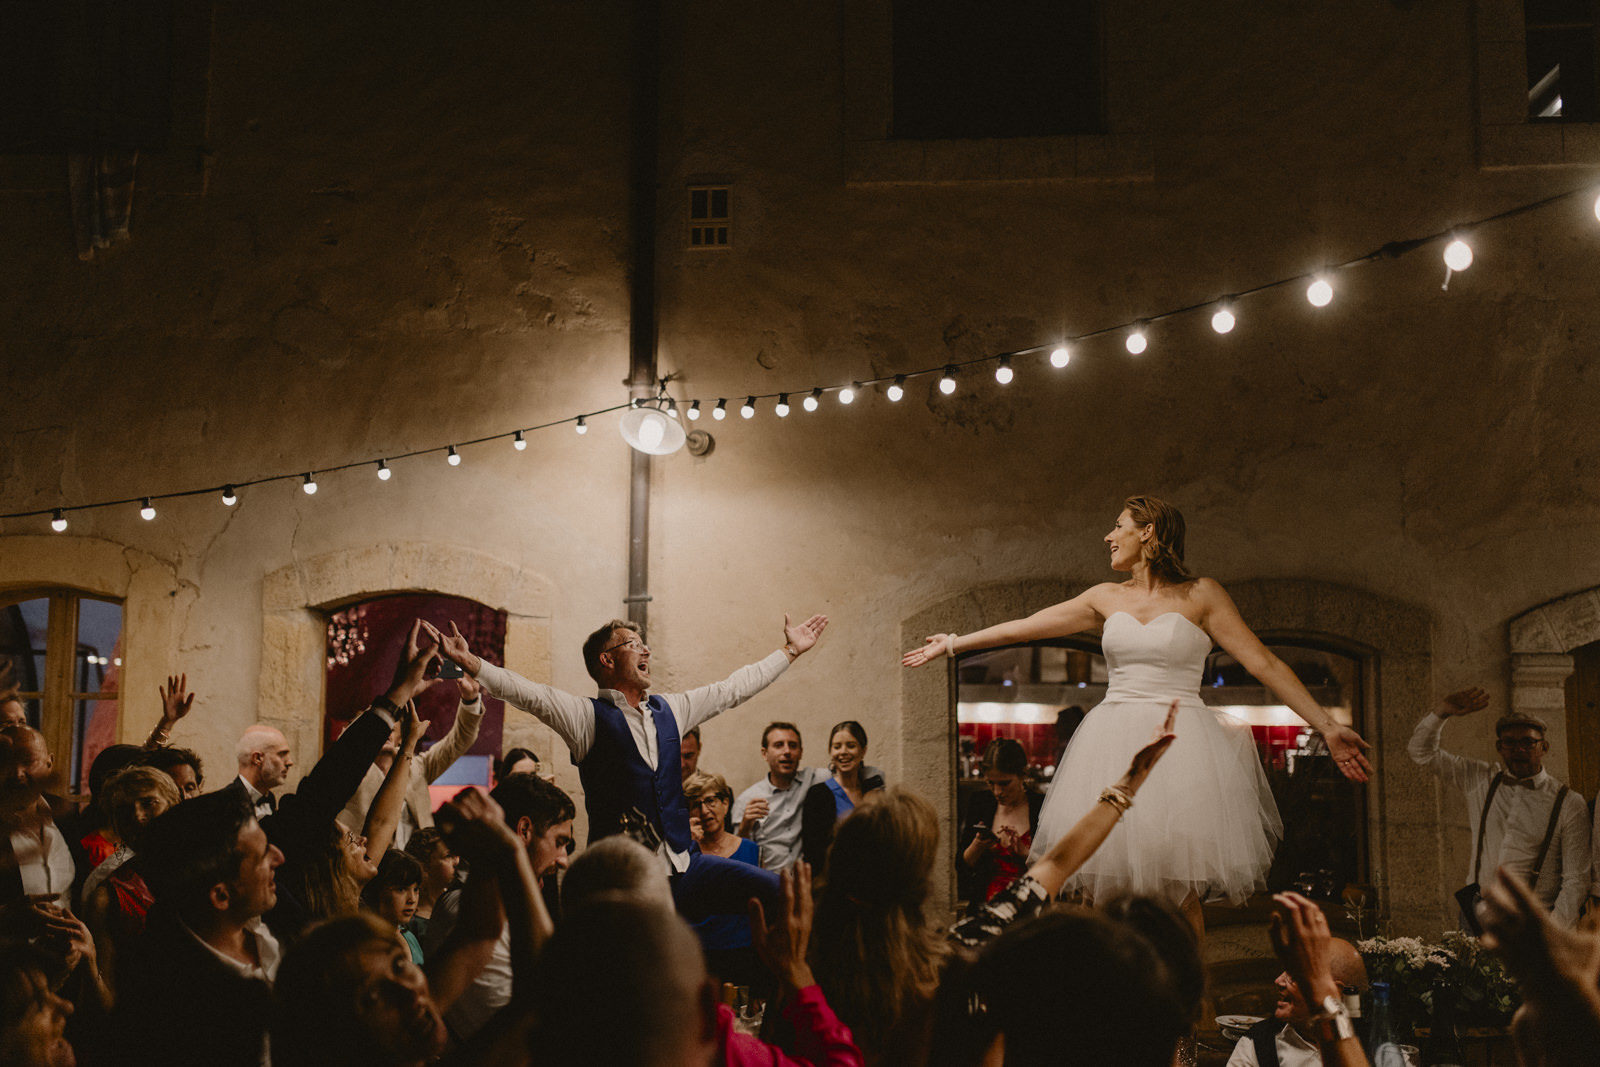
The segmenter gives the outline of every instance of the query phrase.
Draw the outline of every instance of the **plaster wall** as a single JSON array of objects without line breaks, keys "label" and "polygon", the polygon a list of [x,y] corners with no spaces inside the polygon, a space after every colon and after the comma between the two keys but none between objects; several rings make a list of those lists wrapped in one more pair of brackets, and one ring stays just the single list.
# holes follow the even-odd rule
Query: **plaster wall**
[{"label": "plaster wall", "polygon": [[[1449,282],[1433,248],[1340,274],[1335,303],[1315,312],[1293,287],[1248,300],[1232,335],[1216,337],[1201,314],[1159,323],[1138,359],[1111,337],[1082,344],[1066,371],[1028,360],[1003,390],[978,367],[949,399],[918,378],[897,406],[872,389],[851,407],[714,423],[715,452],[655,461],[650,635],[663,690],[716,678],[779,644],[781,614],[829,613],[825,643],[766,695],[707,727],[704,765],[744,785],[760,774],[759,726],[776,717],[801,723],[817,760],[828,723],[858,717],[890,777],[935,789],[945,722],[905,720],[907,680],[896,665],[911,620],[974,587],[1107,577],[1099,539],[1128,491],[1158,492],[1186,510],[1191,564],[1224,582],[1295,579],[1351,588],[1409,606],[1429,622],[1425,683],[1384,709],[1385,733],[1404,735],[1432,693],[1476,683],[1509,700],[1508,620],[1535,605],[1600,584],[1593,488],[1600,231],[1583,200],[1482,231],[1476,267]],[[627,4],[217,5],[206,195],[140,188],[132,241],[88,265],[74,260],[61,190],[0,190],[0,354],[10,397],[0,428],[0,509],[6,512],[247,480],[464,440],[619,403],[627,370]],[[1128,181],[1022,180],[934,168],[916,182],[849,180],[845,62],[856,32],[842,4],[667,4],[663,34],[659,351],[678,396],[708,399],[830,385],[1028,346],[1238,291],[1581,184],[1593,170],[1477,167],[1472,19],[1448,6],[1364,2],[1317,10],[1158,3],[1107,45],[1140,56],[1145,170]],[[244,724],[289,710],[270,662],[269,575],[395,543],[446,546],[546,580],[547,659],[530,643],[525,673],[586,692],[578,645],[625,595],[627,455],[609,420],[538,432],[522,454],[502,441],[465,449],[459,469],[432,455],[399,462],[387,484],[366,468],[323,475],[315,498],[290,481],[245,490],[232,510],[208,496],[164,503],[152,524],[127,507],[74,514],[68,536],[41,538],[38,518],[0,524],[0,582],[71,581],[80,554],[107,545],[160,571],[181,608],[135,615],[149,658],[129,664],[128,736],[154,719],[153,679],[184,669],[201,694],[185,734],[217,768]],[[1427,930],[1467,861],[1461,801],[1423,781],[1387,810],[1432,855],[1439,909],[1411,900],[1396,917]],[[713,254],[682,249],[686,186],[710,179],[734,186],[735,246]],[[1480,757],[1490,752],[1487,724],[1452,726],[1450,742]]]}]

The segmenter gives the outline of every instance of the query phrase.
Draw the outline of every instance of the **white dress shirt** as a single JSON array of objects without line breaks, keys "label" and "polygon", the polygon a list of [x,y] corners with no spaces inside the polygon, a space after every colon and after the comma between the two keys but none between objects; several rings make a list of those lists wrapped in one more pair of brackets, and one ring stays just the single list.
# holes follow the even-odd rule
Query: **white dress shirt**
[{"label": "white dress shirt", "polygon": [[[1318,1047],[1305,1039],[1291,1026],[1285,1024],[1275,1036],[1274,1044],[1280,1067],[1322,1067],[1323,1061]],[[1252,1038],[1246,1037],[1239,1040],[1225,1067],[1260,1067]]]},{"label": "white dress shirt", "polygon": [[[581,763],[594,742],[594,710],[589,700],[530,680],[510,670],[483,661],[476,679],[490,695],[529,713],[551,728],[567,745],[575,764]],[[787,653],[780,649],[761,660],[740,668],[723,680],[682,693],[661,695],[676,721],[679,737],[722,712],[744,702],[778,679],[790,663]],[[600,690],[598,696],[621,710],[638,751],[651,770],[657,769],[659,748],[656,732],[648,711],[632,706],[618,690]],[[663,850],[674,870],[680,873],[688,868],[689,855],[663,844]]]},{"label": "white dress shirt", "polygon": [[[1542,844],[1561,784],[1546,771],[1527,779],[1516,779],[1507,772],[1496,794],[1485,825],[1483,857],[1467,873],[1466,882],[1488,883],[1499,865],[1527,878]],[[1591,849],[1589,816],[1586,801],[1575,791],[1569,791],[1553,838],[1534,889],[1559,924],[1572,928],[1589,890],[1591,875]],[[1447,719],[1429,713],[1419,722],[1407,747],[1413,760],[1463,791],[1474,850],[1486,794],[1495,775],[1504,771],[1499,765],[1455,755],[1440,748],[1440,735]]]},{"label": "white dress shirt", "polygon": [[9,835],[12,852],[17,865],[23,893],[28,897],[47,898],[64,908],[71,907],[71,891],[76,869],[66,842],[52,820],[45,816],[38,832],[30,828],[19,829]]}]

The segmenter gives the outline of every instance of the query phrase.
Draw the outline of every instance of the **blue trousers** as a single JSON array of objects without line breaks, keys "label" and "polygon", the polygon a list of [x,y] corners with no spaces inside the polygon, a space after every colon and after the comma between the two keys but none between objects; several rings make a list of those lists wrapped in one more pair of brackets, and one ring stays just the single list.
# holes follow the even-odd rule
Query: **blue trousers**
[{"label": "blue trousers", "polygon": [[692,850],[688,869],[672,878],[672,891],[676,908],[686,919],[693,921],[717,914],[747,915],[749,899],[760,898],[769,918],[776,914],[775,906],[781,898],[781,884],[777,873],[727,858],[703,854],[697,848]]}]

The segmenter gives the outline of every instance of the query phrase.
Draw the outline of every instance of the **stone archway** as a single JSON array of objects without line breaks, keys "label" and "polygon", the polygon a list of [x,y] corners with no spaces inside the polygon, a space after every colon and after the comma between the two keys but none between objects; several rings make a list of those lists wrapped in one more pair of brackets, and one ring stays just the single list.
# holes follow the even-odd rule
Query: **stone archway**
[{"label": "stone archway", "polygon": [[[298,768],[307,770],[320,750],[323,696],[326,610],[383,593],[428,592],[469,598],[507,613],[506,665],[535,680],[550,678],[550,609],[552,585],[544,576],[479,552],[445,544],[403,542],[358,547],[307,558],[269,573],[263,580],[263,639],[258,689],[258,719],[282,730],[300,758]],[[564,750],[551,731],[520,714],[506,724],[505,744],[524,744],[542,753]],[[564,761],[556,761],[558,784],[576,796],[577,780],[563,781]]]},{"label": "stone archway", "polygon": [[[1377,754],[1377,771],[1368,805],[1369,860],[1374,883],[1381,887],[1385,909],[1399,928],[1431,928],[1446,917],[1440,799],[1436,780],[1417,771],[1405,752],[1417,709],[1427,706],[1431,665],[1431,625],[1425,610],[1359,589],[1312,580],[1261,579],[1226,584],[1247,622],[1259,633],[1317,638],[1361,653],[1367,665],[1372,729],[1368,738]],[[954,670],[911,671],[904,674],[901,698],[905,784],[933,801],[940,811],[943,842],[952,849],[956,834],[954,768],[957,738],[953,708]],[[952,630],[965,633],[1023,615],[1078,593],[1091,583],[1060,578],[980,586],[955,595],[902,620],[902,647],[914,647],[925,634]],[[953,896],[953,883],[939,888],[951,895],[934,902],[945,906]],[[1417,840],[1431,843],[1418,850]]]},{"label": "stone archway", "polygon": [[1600,640],[1600,588],[1593,588],[1553,600],[1514,617],[1508,625],[1511,680],[1510,707],[1513,712],[1532,715],[1546,721],[1550,749],[1545,762],[1551,773],[1565,780],[1569,770],[1565,682],[1574,670],[1572,650]]}]

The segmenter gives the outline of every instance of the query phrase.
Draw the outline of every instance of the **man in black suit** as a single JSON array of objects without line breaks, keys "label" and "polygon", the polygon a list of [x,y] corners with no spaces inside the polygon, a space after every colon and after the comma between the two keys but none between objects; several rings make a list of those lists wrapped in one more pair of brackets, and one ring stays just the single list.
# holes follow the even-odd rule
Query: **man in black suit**
[{"label": "man in black suit", "polygon": [[257,818],[262,820],[276,809],[276,796],[272,791],[282,786],[294,764],[289,744],[280,730],[265,724],[255,724],[245,730],[237,744],[238,775],[225,788],[236,792],[250,800]]}]

